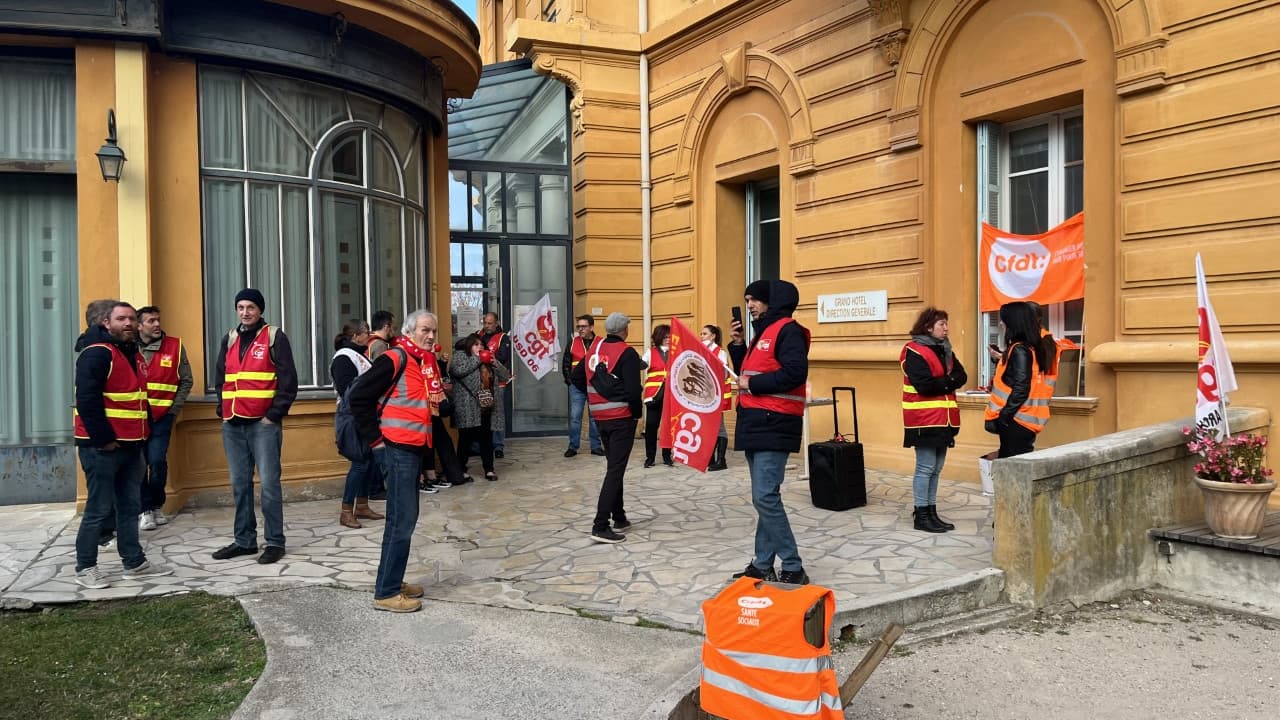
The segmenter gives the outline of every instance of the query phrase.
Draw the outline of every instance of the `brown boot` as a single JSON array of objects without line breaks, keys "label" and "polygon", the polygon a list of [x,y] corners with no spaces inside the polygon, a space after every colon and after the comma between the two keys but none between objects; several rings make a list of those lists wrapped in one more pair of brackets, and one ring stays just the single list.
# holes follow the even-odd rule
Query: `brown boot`
[{"label": "brown boot", "polygon": [[358,521],[353,511],[353,506],[348,503],[342,503],[341,507],[339,523],[347,528],[361,528],[362,526]]},{"label": "brown boot", "polygon": [[356,518],[360,519],[379,520],[384,519],[385,515],[378,513],[371,508],[368,503],[368,498],[364,497],[356,497],[354,513]]}]

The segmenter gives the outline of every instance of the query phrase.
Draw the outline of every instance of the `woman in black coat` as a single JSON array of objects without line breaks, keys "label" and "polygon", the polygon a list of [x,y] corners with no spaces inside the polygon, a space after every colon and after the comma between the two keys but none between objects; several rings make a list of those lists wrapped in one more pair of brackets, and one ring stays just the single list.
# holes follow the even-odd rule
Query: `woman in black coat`
[{"label": "woman in black coat", "polygon": [[1019,417],[1039,419],[1041,426],[1048,417],[1047,400],[1039,400],[1029,406],[1034,382],[1042,371],[1055,374],[1056,350],[1053,337],[1042,330],[1037,309],[1029,302],[1011,302],[1002,306],[999,311],[1000,327],[1008,346],[1001,356],[992,385],[992,399],[986,412],[984,429],[1000,437],[999,459],[1033,452],[1038,430],[1030,429]]},{"label": "woman in black coat", "polygon": [[940,473],[947,453],[959,431],[959,411],[954,392],[967,383],[967,374],[952,349],[948,336],[948,315],[945,311],[930,307],[920,313],[911,331],[912,340],[903,347],[900,358],[904,376],[903,399],[904,447],[915,447],[916,463],[913,478],[914,512],[914,528],[926,532],[939,533],[954,529],[954,525],[939,517],[936,508],[936,498]]}]

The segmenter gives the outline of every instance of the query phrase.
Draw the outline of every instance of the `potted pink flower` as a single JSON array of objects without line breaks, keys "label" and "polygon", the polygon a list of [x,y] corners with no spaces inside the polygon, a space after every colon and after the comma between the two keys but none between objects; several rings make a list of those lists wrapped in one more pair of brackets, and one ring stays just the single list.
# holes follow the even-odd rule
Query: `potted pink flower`
[{"label": "potted pink flower", "polygon": [[1187,427],[1182,430],[1188,438],[1186,448],[1200,457],[1193,467],[1196,484],[1202,489],[1206,522],[1217,536],[1233,539],[1252,539],[1258,536],[1264,525],[1269,495],[1276,487],[1271,470],[1263,465],[1267,444],[1266,436],[1247,434],[1230,436],[1220,440],[1213,431]]}]

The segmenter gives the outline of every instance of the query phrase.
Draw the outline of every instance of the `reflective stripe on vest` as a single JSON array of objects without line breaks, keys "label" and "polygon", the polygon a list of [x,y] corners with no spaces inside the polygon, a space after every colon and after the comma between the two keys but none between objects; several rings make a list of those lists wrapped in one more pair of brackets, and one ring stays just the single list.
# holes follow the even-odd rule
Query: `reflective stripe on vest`
[{"label": "reflective stripe on vest", "polygon": [[[117,441],[134,441],[145,440],[149,433],[147,394],[145,387],[146,367],[140,354],[137,367],[130,363],[128,359],[114,344],[98,343],[87,347],[103,347],[110,352],[111,360],[103,392],[104,413]],[[78,439],[91,439],[77,410],[73,410],[74,436]]]},{"label": "reflective stripe on vest", "polygon": [[401,375],[385,400],[379,422],[382,437],[391,443],[416,447],[431,446],[431,418],[425,378],[419,367],[408,366],[404,372],[400,372],[401,365],[409,361],[409,356],[402,348],[394,347],[384,354],[390,358],[393,365],[393,372]]},{"label": "reflective stripe on vest", "polygon": [[179,378],[178,370],[182,353],[181,339],[174,336],[166,335],[162,339],[160,346],[153,355],[147,369],[147,392],[152,417],[157,420],[164,416],[170,409],[177,394]]},{"label": "reflective stripe on vest", "polygon": [[615,368],[621,356],[629,346],[624,342],[602,342],[597,347],[596,351],[586,360],[587,366],[586,370],[588,405],[591,417],[598,422],[602,421],[631,418],[630,403],[626,401],[616,401],[607,399],[596,390],[592,382],[597,364],[604,363],[607,370]]},{"label": "reflective stripe on vest", "polygon": [[570,349],[571,362],[570,365],[571,371],[577,367],[585,357],[596,352],[599,345],[603,340],[600,336],[594,336],[589,349],[580,336],[575,336]]},{"label": "reflective stripe on vest", "polygon": [[234,341],[230,343],[225,358],[225,375],[222,393],[222,418],[238,417],[252,419],[264,418],[271,406],[277,387],[275,367],[271,357],[270,338],[270,326],[265,323],[251,342],[242,359],[239,351],[241,336],[237,333]]},{"label": "reflective stripe on vest", "polygon": [[[795,322],[793,318],[780,318],[768,326],[748,351],[743,362],[740,375],[748,378],[756,375],[776,372],[782,368],[775,355],[777,338],[782,328],[788,324]],[[799,386],[780,393],[763,394],[745,393],[739,394],[739,408],[755,408],[802,417],[807,399],[804,386]],[[800,328],[804,332],[807,352],[810,342],[810,332],[805,328]]]},{"label": "reflective stripe on vest", "polygon": [[649,365],[642,393],[642,401],[648,401],[655,397],[665,384],[667,376],[667,365],[659,349],[651,346],[649,356]]},{"label": "reflective stripe on vest", "polygon": [[[1027,348],[1031,358],[1031,384],[1028,398],[1013,416],[1016,422],[1034,433],[1039,433],[1045,426],[1050,416],[1050,402],[1053,392],[1053,386],[1046,382],[1045,377],[1041,372],[1034,352],[1031,348]],[[996,420],[1006,405],[1012,390],[1002,379],[1007,365],[1007,358],[1011,356],[1014,347],[1019,345],[1026,346],[1021,343],[1014,343],[1006,352],[999,363],[993,376],[989,402],[983,420]]]},{"label": "reflective stripe on vest", "polygon": [[905,365],[909,353],[913,353],[921,357],[928,366],[932,377],[937,378],[945,376],[952,368],[945,368],[935,352],[922,344],[912,341],[905,344],[900,354],[900,366],[903,372],[902,403],[904,428],[945,427],[960,427],[960,414],[955,394],[951,393],[941,396],[927,396],[920,394],[910,382]]}]

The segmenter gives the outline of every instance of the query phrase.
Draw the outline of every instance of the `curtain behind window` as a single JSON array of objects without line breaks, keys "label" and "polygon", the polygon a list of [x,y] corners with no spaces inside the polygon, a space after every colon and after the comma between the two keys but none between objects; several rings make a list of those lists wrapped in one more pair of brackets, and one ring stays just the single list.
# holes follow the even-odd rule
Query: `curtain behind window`
[{"label": "curtain behind window", "polygon": [[54,161],[73,162],[75,158],[75,89],[74,66],[71,61],[18,58],[0,58],[0,143],[0,159],[11,160]]}]

